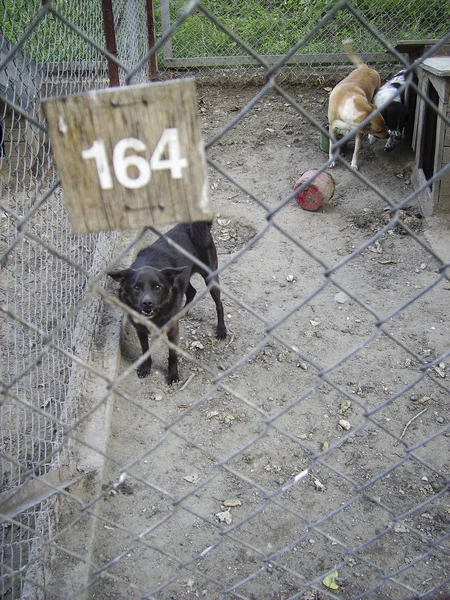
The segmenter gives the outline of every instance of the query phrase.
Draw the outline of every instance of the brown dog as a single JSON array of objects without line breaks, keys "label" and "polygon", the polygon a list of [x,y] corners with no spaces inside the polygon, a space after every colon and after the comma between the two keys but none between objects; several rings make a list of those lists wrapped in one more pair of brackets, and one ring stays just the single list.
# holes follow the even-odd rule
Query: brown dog
[{"label": "brown dog", "polygon": [[[364,64],[360,58],[355,54],[351,40],[346,40],[343,45],[350,58],[357,68],[335,86],[329,97],[328,118],[330,134],[335,138],[340,137],[350,131],[357,128],[360,123],[369,116],[376,107],[372,102],[374,96],[380,87],[381,83],[379,74],[373,69]],[[382,116],[378,114],[373,116],[370,122],[356,133],[354,151],[350,167],[358,171],[357,161],[363,134],[367,133],[378,138],[386,139],[389,135],[387,126]],[[332,158],[333,145],[330,141],[329,157]],[[332,162],[329,167],[334,167],[336,163]]]}]

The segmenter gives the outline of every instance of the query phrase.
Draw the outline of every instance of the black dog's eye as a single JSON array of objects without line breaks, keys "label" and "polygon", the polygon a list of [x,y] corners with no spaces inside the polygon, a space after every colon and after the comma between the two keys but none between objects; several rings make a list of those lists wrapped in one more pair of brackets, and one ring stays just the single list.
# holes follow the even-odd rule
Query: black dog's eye
[{"label": "black dog's eye", "polygon": [[142,288],[141,287],[139,284],[136,284],[134,287],[135,290],[138,291]]},{"label": "black dog's eye", "polygon": [[157,284],[154,286],[154,290],[156,291],[160,291],[161,290],[161,286]]}]

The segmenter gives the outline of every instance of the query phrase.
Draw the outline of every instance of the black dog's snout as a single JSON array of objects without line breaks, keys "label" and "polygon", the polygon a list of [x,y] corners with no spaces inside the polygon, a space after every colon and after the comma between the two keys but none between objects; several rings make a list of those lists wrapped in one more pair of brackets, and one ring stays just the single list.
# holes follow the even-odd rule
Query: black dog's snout
[{"label": "black dog's snout", "polygon": [[154,303],[149,299],[144,299],[141,303],[141,309],[147,312],[151,312],[152,311],[154,307]]}]

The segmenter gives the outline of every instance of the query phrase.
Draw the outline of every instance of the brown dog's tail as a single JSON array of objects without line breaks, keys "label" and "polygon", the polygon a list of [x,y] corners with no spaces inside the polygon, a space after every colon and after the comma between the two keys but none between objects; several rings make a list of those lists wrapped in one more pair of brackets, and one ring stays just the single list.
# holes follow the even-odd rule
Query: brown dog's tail
[{"label": "brown dog's tail", "polygon": [[354,49],[353,40],[350,38],[343,41],[343,46],[345,51],[349,57],[356,66],[363,66],[364,64],[360,57],[356,54]]}]

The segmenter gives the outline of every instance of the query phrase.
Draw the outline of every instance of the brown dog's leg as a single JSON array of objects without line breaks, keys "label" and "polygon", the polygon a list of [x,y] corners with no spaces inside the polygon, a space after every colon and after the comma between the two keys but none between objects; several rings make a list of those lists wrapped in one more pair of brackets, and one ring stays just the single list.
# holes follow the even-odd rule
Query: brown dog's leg
[{"label": "brown dog's leg", "polygon": [[[145,354],[149,349],[148,337],[148,333],[147,329],[143,326],[139,325],[135,325],[140,343],[141,344],[142,354]],[[137,372],[139,378],[143,378],[148,376],[150,372],[151,368],[152,362],[151,356],[150,356],[138,367]]]},{"label": "brown dog's leg", "polygon": [[359,168],[357,162],[358,157],[362,142],[363,134],[361,133],[357,133],[355,139],[355,144],[354,151],[351,163],[351,168],[355,170],[359,170]]},{"label": "brown dog's leg", "polygon": [[[331,160],[333,156],[333,144],[330,138],[329,145],[329,159]],[[334,168],[336,163],[334,161],[330,163],[329,168]]]},{"label": "brown dog's leg", "polygon": [[[179,381],[178,366],[178,358],[176,349],[170,348],[169,347],[168,367],[168,374],[167,381],[169,385]],[[178,346],[179,342],[179,324],[177,321],[170,329],[168,332],[168,337],[169,341]]]}]

